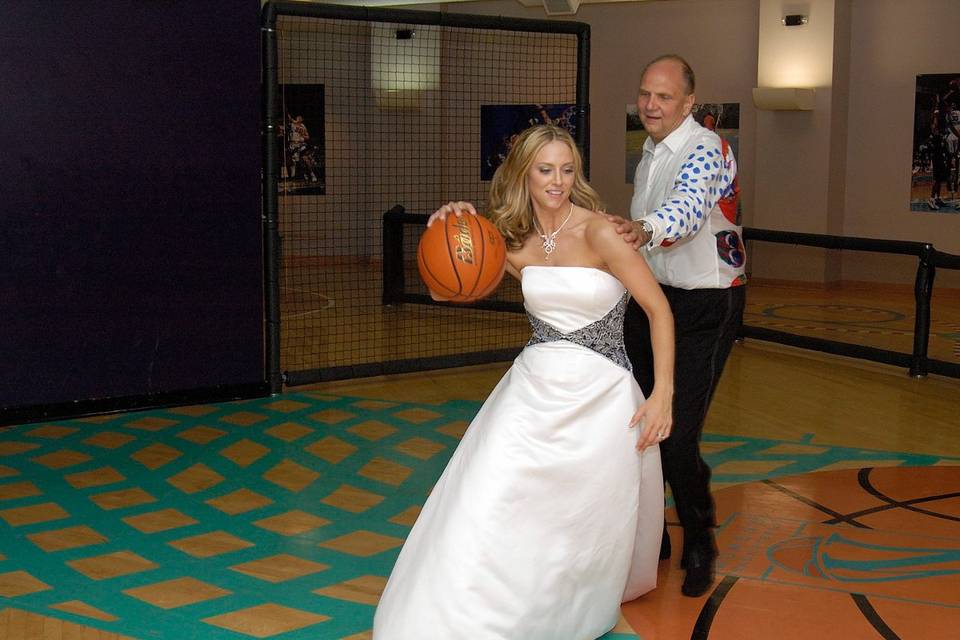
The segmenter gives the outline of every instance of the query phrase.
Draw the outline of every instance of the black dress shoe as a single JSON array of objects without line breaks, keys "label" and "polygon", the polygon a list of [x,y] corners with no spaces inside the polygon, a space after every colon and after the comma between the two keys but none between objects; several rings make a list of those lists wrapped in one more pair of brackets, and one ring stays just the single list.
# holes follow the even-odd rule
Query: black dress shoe
[{"label": "black dress shoe", "polygon": [[661,560],[670,559],[672,551],[671,541],[665,524],[664,525],[660,550],[659,555],[659,559]]},{"label": "black dress shoe", "polygon": [[704,594],[712,585],[714,581],[715,552],[707,545],[698,545],[684,552],[683,563],[686,572],[681,589],[682,594],[689,597],[698,597]]}]

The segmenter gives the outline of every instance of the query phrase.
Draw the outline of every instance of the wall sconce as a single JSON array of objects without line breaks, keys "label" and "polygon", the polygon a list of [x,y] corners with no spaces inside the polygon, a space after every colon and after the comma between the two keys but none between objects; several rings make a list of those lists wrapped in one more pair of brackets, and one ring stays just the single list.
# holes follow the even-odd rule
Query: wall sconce
[{"label": "wall sconce", "polygon": [[550,16],[561,15],[572,15],[576,14],[582,0],[543,0],[543,4],[546,15]]},{"label": "wall sconce", "polygon": [[809,111],[814,109],[815,101],[815,90],[811,88],[777,87],[755,87],[753,91],[753,100],[756,107],[763,110],[778,110]]},{"label": "wall sconce", "polygon": [[781,19],[782,24],[787,27],[793,27],[805,25],[808,21],[807,16],[799,14],[792,14],[786,15]]},{"label": "wall sconce", "polygon": [[420,106],[421,95],[424,91],[436,89],[439,85],[440,75],[440,31],[435,27],[424,25],[411,26],[381,23],[371,26],[370,42],[371,50],[370,61],[371,83],[378,106],[382,108],[416,108]]}]

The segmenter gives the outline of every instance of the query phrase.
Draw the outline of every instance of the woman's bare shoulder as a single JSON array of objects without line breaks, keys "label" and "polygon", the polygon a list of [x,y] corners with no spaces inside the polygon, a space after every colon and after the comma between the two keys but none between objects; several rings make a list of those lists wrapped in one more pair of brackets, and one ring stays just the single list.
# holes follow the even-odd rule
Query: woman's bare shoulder
[{"label": "woman's bare shoulder", "polygon": [[601,212],[591,212],[585,223],[585,232],[588,242],[595,243],[595,242],[604,243],[610,242],[614,240],[622,241],[616,230],[616,225],[608,220],[605,214]]}]

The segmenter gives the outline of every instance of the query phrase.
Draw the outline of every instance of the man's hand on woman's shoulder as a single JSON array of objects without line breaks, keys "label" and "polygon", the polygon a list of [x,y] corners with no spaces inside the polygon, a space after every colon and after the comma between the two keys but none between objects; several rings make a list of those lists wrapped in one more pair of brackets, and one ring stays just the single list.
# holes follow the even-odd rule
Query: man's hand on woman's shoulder
[{"label": "man's hand on woman's shoulder", "polygon": [[614,224],[618,234],[621,234],[623,241],[633,246],[634,250],[639,250],[644,244],[644,235],[639,226],[638,222],[626,219],[620,216],[609,214],[604,214],[608,222]]}]

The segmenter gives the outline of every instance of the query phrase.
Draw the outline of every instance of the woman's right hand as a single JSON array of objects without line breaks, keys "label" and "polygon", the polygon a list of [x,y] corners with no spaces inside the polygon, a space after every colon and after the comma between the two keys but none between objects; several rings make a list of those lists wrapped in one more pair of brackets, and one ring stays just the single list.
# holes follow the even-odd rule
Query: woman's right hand
[{"label": "woman's right hand", "polygon": [[428,228],[436,219],[443,221],[448,214],[452,213],[459,218],[465,212],[473,215],[477,215],[477,211],[471,203],[462,201],[449,202],[441,207],[430,216],[427,223]]}]

